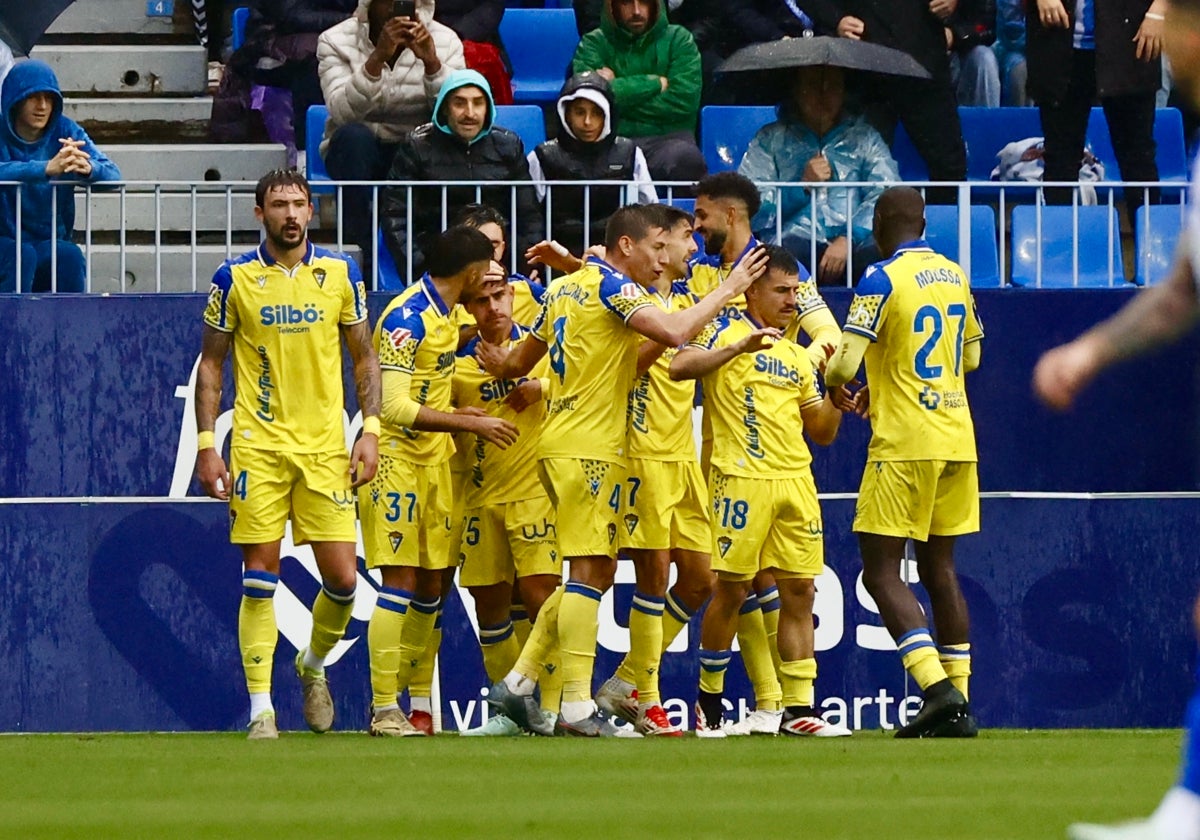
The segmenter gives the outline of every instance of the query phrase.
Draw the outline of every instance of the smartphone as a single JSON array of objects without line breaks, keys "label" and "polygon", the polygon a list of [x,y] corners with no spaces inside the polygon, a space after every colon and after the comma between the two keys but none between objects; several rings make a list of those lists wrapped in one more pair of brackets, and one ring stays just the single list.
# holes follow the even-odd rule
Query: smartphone
[{"label": "smartphone", "polygon": [[405,17],[416,21],[416,4],[415,0],[393,0],[393,6],[392,17],[395,18]]}]

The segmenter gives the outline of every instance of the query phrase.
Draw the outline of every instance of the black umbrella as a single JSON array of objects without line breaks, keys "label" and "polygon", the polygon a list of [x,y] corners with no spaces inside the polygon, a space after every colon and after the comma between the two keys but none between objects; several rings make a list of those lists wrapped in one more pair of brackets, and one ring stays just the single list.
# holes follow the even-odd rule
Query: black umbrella
[{"label": "black umbrella", "polygon": [[73,4],[74,0],[11,0],[11,2],[0,2],[0,38],[17,52],[27,55],[46,30],[67,7]]},{"label": "black umbrella", "polygon": [[734,53],[717,68],[717,74],[775,70],[808,66],[832,66],[856,70],[924,79],[931,79],[931,74],[908,54],[899,50],[859,40],[822,36],[784,39],[747,46]]}]

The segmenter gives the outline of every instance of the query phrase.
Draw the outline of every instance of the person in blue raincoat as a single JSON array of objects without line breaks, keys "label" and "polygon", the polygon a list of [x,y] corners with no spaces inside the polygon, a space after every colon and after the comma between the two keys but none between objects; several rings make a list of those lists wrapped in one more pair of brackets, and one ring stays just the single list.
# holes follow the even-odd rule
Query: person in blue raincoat
[{"label": "person in blue raincoat", "polygon": [[[57,267],[57,291],[84,292],[86,268],[82,251],[72,240],[75,218],[75,203],[72,182],[90,183],[119,180],[120,173],[116,165],[103,154],[79,125],[63,115],[63,100],[58,81],[51,67],[39,61],[27,60],[16,63],[5,78],[0,93],[0,111],[4,117],[0,132],[0,182],[20,182],[20,234],[18,238],[17,186],[0,187],[0,292],[14,292],[17,280],[17,245],[20,241],[20,287],[22,291],[51,291],[51,265]],[[59,187],[51,186],[51,181],[61,182]],[[56,213],[53,200],[57,189]]]},{"label": "person in blue raincoat", "polygon": [[[799,67],[792,83],[792,98],[779,106],[779,120],[758,130],[739,165],[738,172],[756,182],[802,182],[810,186],[783,188],[761,187],[763,205],[753,221],[756,237],[788,248],[823,285],[846,284],[847,264],[852,255],[852,276],[856,281],[868,264],[880,259],[871,236],[874,205],[886,184],[900,181],[897,165],[881,135],[863,119],[845,112],[845,75],[839,67]],[[869,182],[878,186],[855,187],[837,185],[848,182]],[[812,257],[814,241],[816,248],[815,266]]]}]

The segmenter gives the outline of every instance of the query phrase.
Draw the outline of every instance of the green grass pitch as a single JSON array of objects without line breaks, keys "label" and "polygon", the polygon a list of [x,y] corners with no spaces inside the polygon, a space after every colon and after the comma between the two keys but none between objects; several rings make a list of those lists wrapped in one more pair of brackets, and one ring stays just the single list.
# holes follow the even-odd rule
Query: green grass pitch
[{"label": "green grass pitch", "polygon": [[694,740],[462,739],[452,735],[396,741],[349,734],[284,733],[278,742],[247,743],[240,734],[20,735],[0,737],[0,838],[339,838],[451,837],[456,838],[690,838],[957,838],[1060,838],[1071,821],[1114,821],[1148,814],[1173,780],[1181,741],[1179,730],[986,731],[975,741],[897,741],[879,732],[862,732],[849,739],[810,740],[754,737],[713,741]]}]

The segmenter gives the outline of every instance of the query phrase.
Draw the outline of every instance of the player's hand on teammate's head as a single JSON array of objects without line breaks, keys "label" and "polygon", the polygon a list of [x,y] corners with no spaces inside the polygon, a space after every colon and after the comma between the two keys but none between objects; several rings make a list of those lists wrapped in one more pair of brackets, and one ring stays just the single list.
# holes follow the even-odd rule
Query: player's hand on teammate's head
[{"label": "player's hand on teammate's head", "polygon": [[510,351],[497,345],[490,344],[481,338],[476,347],[475,356],[482,367],[489,373],[498,376]]},{"label": "player's hand on teammate's head", "polygon": [[225,501],[229,501],[231,486],[231,476],[224,461],[215,448],[207,448],[198,452],[196,462],[196,475],[204,491],[208,496]]},{"label": "player's hand on teammate's head", "polygon": [[565,246],[553,240],[544,240],[532,246],[524,253],[525,261],[531,264],[539,263],[561,272],[570,273],[578,269],[580,265],[580,260],[572,255]]},{"label": "player's hand on teammate's head", "polygon": [[766,251],[763,247],[759,246],[745,253],[723,281],[723,285],[729,284],[735,295],[743,293],[751,284],[765,273],[769,259]]},{"label": "player's hand on teammate's head", "polygon": [[540,401],[542,397],[542,387],[539,379],[527,379],[517,385],[511,393],[505,398],[505,403],[519,413]]},{"label": "player's hand on teammate's head", "polygon": [[378,466],[378,437],[373,434],[364,434],[356,441],[351,454],[351,473],[352,489],[357,488],[371,481],[375,476]]}]

